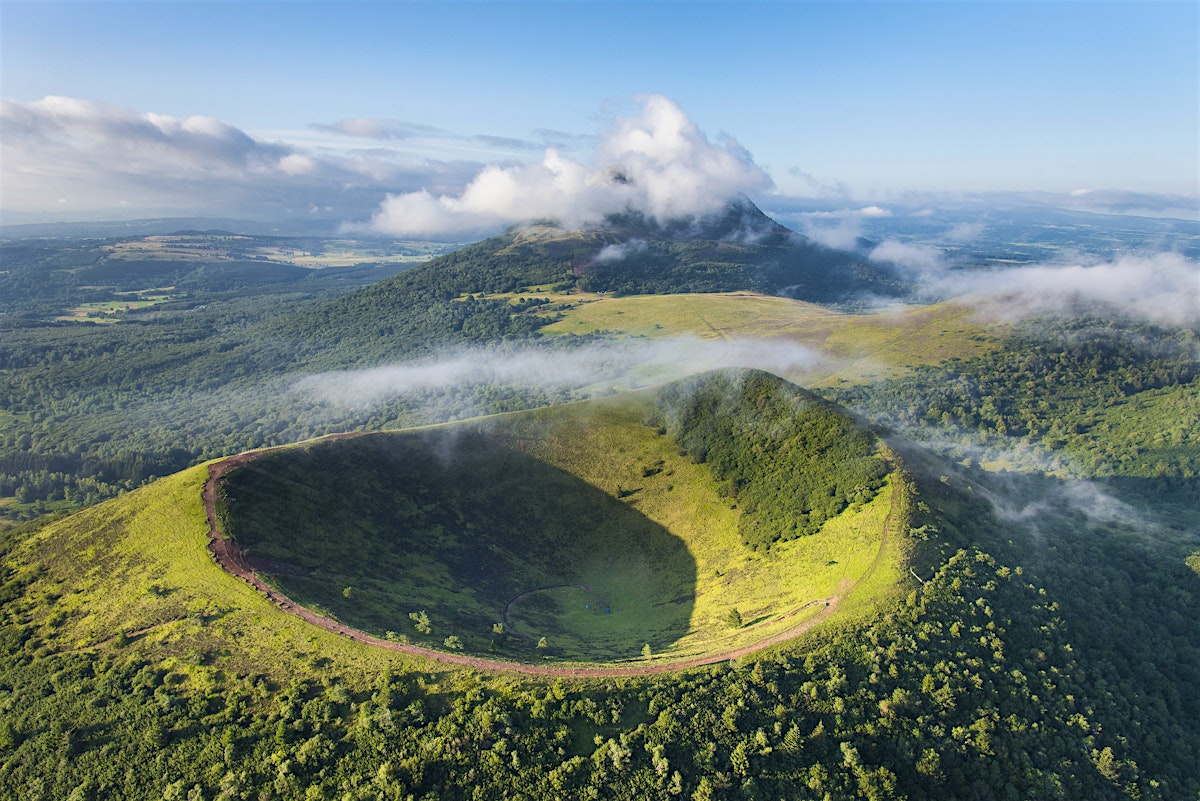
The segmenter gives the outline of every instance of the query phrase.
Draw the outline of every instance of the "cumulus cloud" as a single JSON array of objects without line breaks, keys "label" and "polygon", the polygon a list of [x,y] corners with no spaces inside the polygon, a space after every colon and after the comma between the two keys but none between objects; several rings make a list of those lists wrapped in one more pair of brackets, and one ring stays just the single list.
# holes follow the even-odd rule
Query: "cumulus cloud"
[{"label": "cumulus cloud", "polygon": [[301,175],[310,174],[316,172],[318,168],[317,162],[311,157],[295,153],[292,153],[280,159],[277,167],[284,173],[290,175]]},{"label": "cumulus cloud", "polygon": [[462,349],[431,360],[360,370],[330,372],[309,376],[294,383],[291,391],[316,401],[342,407],[367,408],[407,394],[479,384],[500,384],[519,388],[597,392],[660,383],[718,367],[752,367],[787,376],[816,366],[822,358],[817,353],[792,343],[757,340],[701,340],[693,337],[656,340],[619,340],[566,350],[546,348]]},{"label": "cumulus cloud", "polygon": [[535,219],[554,219],[569,227],[597,221],[609,214],[633,210],[663,221],[718,211],[728,200],[740,194],[768,189],[772,184],[767,175],[735,140],[726,136],[713,143],[671,99],[656,95],[643,98],[640,115],[616,119],[602,135],[592,163],[586,165],[550,148],[539,163],[486,167],[458,194],[436,194],[426,191],[389,195],[372,218],[369,226],[378,232],[406,235],[433,235],[482,230]]},{"label": "cumulus cloud", "polygon": [[121,107],[68,97],[49,96],[24,105],[10,100],[0,101],[0,117],[4,123],[5,142],[17,145],[36,143],[61,153],[69,148],[75,153],[100,159],[118,154],[127,162],[126,169],[136,169],[145,164],[167,162],[181,168],[198,170],[269,169],[291,151],[285,146],[259,141],[225,122],[206,116],[174,117],[152,113],[137,113]]}]

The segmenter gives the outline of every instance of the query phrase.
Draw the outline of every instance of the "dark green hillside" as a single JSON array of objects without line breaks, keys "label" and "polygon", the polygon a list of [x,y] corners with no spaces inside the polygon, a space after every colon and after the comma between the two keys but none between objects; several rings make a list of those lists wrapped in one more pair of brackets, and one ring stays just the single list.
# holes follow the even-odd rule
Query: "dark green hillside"
[{"label": "dark green hillside", "polygon": [[[854,277],[864,267],[845,254],[823,251],[767,219],[751,205],[741,204],[714,220],[657,227],[640,218],[613,219],[608,227],[577,233],[545,225],[516,229],[396,274],[400,261],[309,270],[279,260],[299,252],[336,252],[338,242],[182,232],[155,239],[128,238],[99,243],[3,243],[6,270],[0,277],[0,338],[0,499],[13,498],[0,514],[16,518],[91,502],[213,456],[348,429],[408,425],[475,413],[528,408],[561,399],[557,392],[481,386],[449,396],[427,393],[364,414],[311,409],[285,389],[299,374],[368,366],[444,352],[447,347],[529,342],[555,317],[544,313],[545,297],[529,287],[600,288],[606,291],[691,292],[715,288],[780,290],[803,283],[805,271],[820,273],[820,292],[797,295],[844,300],[859,291],[885,295],[897,288]],[[381,258],[416,258],[420,251],[396,242],[375,247]],[[120,300],[148,305],[120,312],[95,311]],[[604,248],[625,245],[625,260],[598,259]],[[346,295],[347,289],[385,275],[392,276]],[[53,320],[68,310],[87,322]],[[552,345],[568,349],[581,341],[570,336]]]},{"label": "dark green hillside", "polygon": [[455,343],[487,342],[526,337],[551,320],[524,313],[503,300],[463,298],[464,294],[516,291],[523,287],[569,280],[576,249],[587,249],[591,244],[585,241],[555,242],[545,246],[523,245],[519,232],[515,230],[462,249],[318,307],[302,310],[274,322],[268,330],[272,338],[297,343],[317,364],[343,366],[349,362],[377,362],[428,352]]},{"label": "dark green hillside", "polygon": [[536,305],[514,306],[506,300],[475,298],[465,307],[460,299],[465,295],[522,292],[540,286],[624,294],[666,294],[747,290],[833,304],[851,304],[861,296],[901,296],[908,287],[881,267],[868,265],[851,254],[820,246],[770,220],[746,200],[713,218],[658,226],[638,216],[616,217],[597,229],[570,232],[548,224],[514,229],[439,258],[315,309],[301,312],[277,325],[276,336],[307,342],[314,351],[327,351],[325,357],[376,361],[419,353],[447,343],[486,342],[525,337],[551,319],[533,315]]},{"label": "dark green hillside", "polygon": [[621,294],[665,294],[746,290],[829,304],[850,304],[863,295],[900,296],[907,290],[905,282],[887,270],[848,253],[822,246],[784,227],[768,217],[746,198],[731,202],[724,212],[704,220],[668,223],[661,225],[633,214],[609,218],[607,230],[619,245],[608,251],[596,253],[590,262],[578,269],[580,289]]},{"label": "dark green hillside", "polygon": [[[47,295],[0,319],[0,500],[6,518],[87,503],[87,509],[0,534],[0,798],[29,799],[598,799],[923,800],[1024,799],[1173,801],[1200,798],[1200,409],[1197,332],[1110,320],[1038,321],[983,355],[929,367],[926,352],[895,380],[849,389],[871,371],[828,375],[829,397],[890,432],[885,454],[845,414],[763,374],[713,374],[652,415],[650,391],[445,427],[439,433],[379,435],[267,457],[243,472],[227,524],[250,520],[262,545],[244,541],[281,586],[345,620],[427,644],[557,667],[564,675],[544,678],[460,668],[362,643],[311,625],[219,568],[209,556],[202,493],[207,467],[187,463],[343,428],[385,428],[418,415],[528,406],[532,396],[499,385],[427,394],[344,416],[288,392],[290,373],[429,352],[443,343],[524,340],[538,328],[536,291],[513,279],[527,257],[534,277],[570,290],[597,279],[620,291],[623,266],[645,257],[673,288],[676,253],[702,281],[749,276],[751,255],[786,245],[774,233],[733,215],[696,243],[685,226],[656,234],[634,218],[582,239],[545,226],[511,233],[499,250],[468,253],[436,284],[430,270],[339,301],[347,283],[230,283],[233,289],[119,313],[112,324],[48,322],[57,300],[109,301],[78,284],[94,265],[85,249],[42,250]],[[632,668],[668,667],[783,633],[828,598],[841,599],[815,629],[746,656],[664,674],[581,679],[562,658],[615,659]],[[598,617],[573,594],[590,553],[598,557],[633,614]],[[938,317],[897,333],[907,349],[934,350],[951,327]],[[865,359],[898,341],[867,324],[845,330]],[[31,263],[0,285],[0,306],[22,307],[4,287],[37,292],[40,268]],[[477,274],[491,290],[517,289],[511,297],[465,297]],[[214,282],[246,278],[247,259],[231,258]],[[603,247],[625,243],[626,260],[595,260]],[[580,330],[620,328],[613,310]],[[800,536],[818,515],[836,513],[816,532]],[[549,630],[546,650],[521,638]],[[511,599],[509,626],[494,627]]]},{"label": "dark green hillside", "polygon": [[[913,533],[935,548],[922,548],[932,568],[968,542],[987,549],[999,560],[1013,566],[1051,601],[1062,635],[1070,641],[1075,680],[1082,690],[1073,703],[1072,725],[1085,726],[1090,738],[1101,738],[1093,723],[1104,719],[1103,736],[1113,750],[1122,750],[1138,767],[1110,759],[1107,769],[1118,783],[1153,776],[1165,798],[1188,798],[1200,791],[1200,731],[1192,723],[1200,717],[1200,700],[1192,690],[1200,680],[1200,580],[1187,563],[1200,540],[1195,508],[1182,515],[1177,507],[1159,502],[1158,478],[1141,480],[1142,501],[1123,505],[1098,482],[1025,473],[993,472],[951,463],[910,447],[904,449],[906,464],[926,477],[917,506],[920,525]],[[1092,757],[1099,767],[1105,748],[1094,743]]]},{"label": "dark green hillside", "polygon": [[[1029,322],[997,350],[978,358],[916,369],[910,377],[832,393],[840,402],[940,449],[958,463],[929,461],[922,503],[942,506],[941,521],[930,535],[959,545],[981,544],[1004,561],[1019,565],[1055,600],[1085,679],[1095,689],[1093,710],[1107,709],[1109,734],[1123,738],[1145,773],[1173,779],[1174,797],[1191,797],[1200,781],[1200,741],[1195,734],[1200,712],[1193,689],[1200,680],[1200,619],[1195,616],[1200,590],[1192,565],[1200,538],[1200,365],[1196,358],[1197,332],[1118,320],[1078,319]],[[996,516],[981,517],[972,498],[988,500]]]},{"label": "dark green hillside", "polygon": [[679,382],[662,390],[661,417],[654,420],[697,461],[709,463],[716,479],[727,483],[727,491],[742,509],[738,528],[745,543],[756,549],[816,532],[822,524],[850,505],[870,501],[888,471],[874,435],[850,419],[844,411],[775,376],[757,371],[726,371]]}]

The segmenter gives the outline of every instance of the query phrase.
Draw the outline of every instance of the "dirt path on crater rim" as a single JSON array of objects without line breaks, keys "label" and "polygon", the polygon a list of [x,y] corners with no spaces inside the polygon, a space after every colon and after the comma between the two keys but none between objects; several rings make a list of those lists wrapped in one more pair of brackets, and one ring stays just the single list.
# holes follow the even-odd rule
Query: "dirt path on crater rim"
[{"label": "dirt path on crater rim", "polygon": [[[845,596],[874,572],[883,557],[896,510],[896,493],[892,495],[890,509],[884,523],[879,550],[871,565],[857,581],[842,580],[836,595],[812,601],[763,623],[777,622],[797,615],[807,609],[823,604],[823,609],[818,614],[791,628],[750,644],[729,650],[675,660],[626,666],[616,665],[581,665],[577,663],[542,664],[515,662],[467,655],[385,640],[316,613],[268,586],[250,566],[240,550],[221,534],[217,521],[216,504],[219,482],[229,472],[249,463],[260,456],[284,448],[271,448],[258,451],[245,452],[211,464],[203,490],[203,500],[208,526],[209,550],[216,563],[228,573],[245,581],[281,609],[323,629],[366,644],[453,665],[494,672],[511,672],[535,676],[574,678],[594,678],[636,676],[660,674],[737,659],[793,639],[807,632],[834,613]],[[363,432],[349,432],[324,436],[320,440],[342,439],[361,436]]]}]

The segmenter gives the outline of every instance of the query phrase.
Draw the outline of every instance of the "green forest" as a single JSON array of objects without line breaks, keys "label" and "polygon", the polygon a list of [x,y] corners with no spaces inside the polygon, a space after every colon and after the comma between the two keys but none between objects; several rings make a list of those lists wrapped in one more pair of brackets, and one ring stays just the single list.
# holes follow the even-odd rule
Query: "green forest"
[{"label": "green forest", "polygon": [[718,374],[672,385],[663,390],[662,412],[650,422],[659,426],[696,461],[708,463],[714,475],[740,507],[739,528],[744,543],[754,548],[768,548],[773,543],[811,534],[850,505],[870,501],[887,471],[882,455],[878,453],[875,437],[833,406],[766,373],[752,372],[742,375]]},{"label": "green forest", "polygon": [[[865,622],[827,630],[806,641],[767,654],[662,678],[590,681],[514,682],[503,677],[362,665],[360,656],[309,646],[278,665],[261,661],[272,649],[208,634],[228,609],[202,609],[176,624],[176,636],[160,645],[136,631],[78,651],[54,636],[55,621],[39,610],[56,569],[8,570],[4,587],[3,792],[26,798],[564,798],[1181,798],[1197,792],[1195,708],[1186,691],[1197,663],[1195,630],[1157,631],[1155,645],[1178,659],[1175,671],[1126,673],[1102,641],[1085,641],[1057,599],[1029,569],[1002,563],[977,547],[955,550],[899,603]],[[1093,563],[1090,577],[1133,601],[1161,598],[1136,614],[1187,615],[1198,598],[1185,582],[1165,598],[1135,573],[1125,580]],[[978,516],[979,510],[944,485],[922,501],[930,516],[914,520],[928,538],[939,511]],[[1134,612],[1110,602],[1109,612],[1121,622]],[[984,525],[1003,537],[1001,525],[985,518]]]}]

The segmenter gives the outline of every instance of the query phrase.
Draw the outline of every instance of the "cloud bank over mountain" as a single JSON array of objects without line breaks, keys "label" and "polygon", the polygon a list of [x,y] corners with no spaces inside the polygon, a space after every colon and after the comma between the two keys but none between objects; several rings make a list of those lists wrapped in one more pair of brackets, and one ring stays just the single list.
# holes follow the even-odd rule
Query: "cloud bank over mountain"
[{"label": "cloud bank over mountain", "polygon": [[719,210],[728,200],[740,194],[765,191],[774,186],[769,176],[733,138],[723,135],[714,144],[675,102],[660,95],[642,97],[638,116],[617,118],[603,134],[590,165],[570,158],[551,147],[539,163],[484,167],[461,193],[436,195],[428,190],[389,195],[372,218],[369,226],[377,232],[410,236],[426,236],[493,229],[508,224],[549,217],[571,226],[597,221],[609,214],[633,210],[661,220],[699,215]]},{"label": "cloud bank over mountain", "polygon": [[[208,115],[176,117],[71,97],[49,96],[30,102],[4,100],[0,108],[4,211],[26,214],[128,216],[132,214],[168,215],[213,212],[257,218],[294,218],[314,213],[350,221],[355,230],[400,236],[461,237],[532,219],[554,218],[570,225],[598,220],[608,214],[630,210],[663,220],[719,210],[727,200],[741,193],[761,193],[773,188],[773,181],[734,138],[723,135],[710,140],[675,102],[659,94],[641,97],[636,115],[614,118],[598,136],[537,129],[526,139],[479,134],[461,134],[417,122],[363,117],[309,125],[309,133],[268,140]],[[541,158],[525,163],[531,154],[540,152]]]}]

